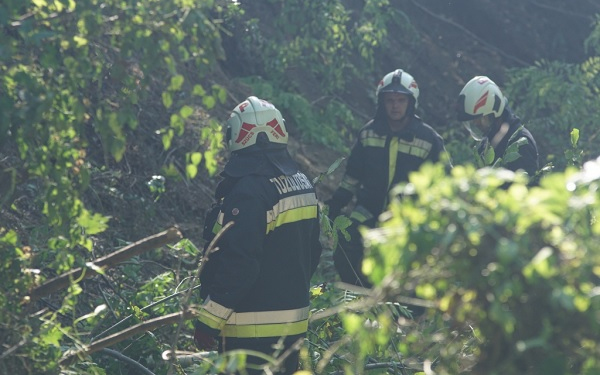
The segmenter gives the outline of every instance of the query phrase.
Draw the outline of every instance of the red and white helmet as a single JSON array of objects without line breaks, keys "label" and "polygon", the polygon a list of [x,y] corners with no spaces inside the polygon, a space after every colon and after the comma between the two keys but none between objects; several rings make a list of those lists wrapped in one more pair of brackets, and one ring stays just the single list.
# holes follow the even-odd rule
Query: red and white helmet
[{"label": "red and white helmet", "polygon": [[401,69],[397,69],[387,74],[386,74],[378,84],[376,91],[376,95],[379,101],[380,99],[380,94],[387,92],[394,92],[406,94],[413,98],[415,107],[416,108],[418,104],[419,88],[413,76]]},{"label": "red and white helmet", "polygon": [[457,119],[460,121],[469,121],[478,117],[493,114],[495,118],[499,118],[502,114],[506,105],[507,100],[499,88],[492,80],[485,76],[476,76],[467,83],[460,92],[457,104]]},{"label": "red and white helmet", "polygon": [[281,148],[286,146],[288,142],[288,133],[285,126],[284,120],[279,110],[271,103],[251,95],[244,101],[236,106],[233,110],[227,122],[226,142],[230,152],[239,151],[250,147],[258,143],[263,143],[258,141],[259,135],[264,134],[263,138],[269,142],[264,146],[267,148]]}]

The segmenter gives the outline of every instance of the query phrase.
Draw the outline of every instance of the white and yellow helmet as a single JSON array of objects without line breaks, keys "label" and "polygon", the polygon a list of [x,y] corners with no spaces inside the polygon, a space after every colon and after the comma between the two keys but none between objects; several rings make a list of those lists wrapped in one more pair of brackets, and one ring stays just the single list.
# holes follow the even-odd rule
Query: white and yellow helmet
[{"label": "white and yellow helmet", "polygon": [[495,118],[499,118],[502,114],[506,105],[507,100],[497,85],[489,78],[485,76],[475,76],[464,86],[459,95],[457,106],[457,120],[462,121],[469,121],[475,118],[488,115],[493,114]]},{"label": "white and yellow helmet", "polygon": [[[258,98],[254,96],[250,96],[244,101],[236,106],[233,110],[227,122],[227,127],[226,140],[229,151],[232,152],[243,150],[255,145],[258,143],[264,148],[285,148],[288,142],[288,133],[285,126],[284,120],[280,112],[274,105],[267,101]],[[259,137],[262,133],[264,136]]]}]

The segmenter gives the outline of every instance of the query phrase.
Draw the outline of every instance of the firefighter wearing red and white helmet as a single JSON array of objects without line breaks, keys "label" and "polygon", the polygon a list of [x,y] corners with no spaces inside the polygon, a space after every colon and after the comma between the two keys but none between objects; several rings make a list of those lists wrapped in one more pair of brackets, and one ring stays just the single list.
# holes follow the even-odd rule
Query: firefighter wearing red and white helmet
[{"label": "firefighter wearing red and white helmet", "polygon": [[[274,356],[276,344],[281,343],[288,352],[283,368],[271,369],[275,373],[294,373],[298,366],[298,353],[296,343],[304,338],[308,327],[310,279],[317,267],[321,252],[319,239],[318,200],[310,180],[301,172],[287,151],[288,135],[283,118],[277,108],[267,101],[251,96],[234,108],[227,122],[226,140],[230,154],[215,194],[216,203],[205,219],[204,237],[208,244],[222,227],[233,221],[233,225],[220,236],[216,244],[219,250],[211,253],[201,275],[200,295],[203,300],[196,325],[194,340],[199,349],[211,349],[216,339],[220,352],[238,349],[258,351],[270,356]],[[265,364],[264,358],[248,355],[247,362],[255,367]],[[248,374],[258,374],[264,371],[247,368]]]},{"label": "firefighter wearing red and white helmet", "polygon": [[380,97],[383,93],[388,93],[393,92],[407,95],[411,102],[407,114],[410,115],[414,114],[414,110],[418,107],[419,88],[417,83],[413,76],[401,69],[397,69],[385,75],[378,84],[376,90],[376,96],[379,103]]},{"label": "firefighter wearing red and white helmet", "polygon": [[[538,169],[538,151],[536,143],[530,131],[523,126],[519,117],[515,115],[509,107],[507,99],[496,83],[486,76],[475,76],[467,82],[460,92],[456,107],[456,118],[463,123],[473,138],[479,141],[478,151],[482,160],[486,160],[486,154],[493,150],[494,157],[491,165],[498,165],[501,161],[501,166],[512,171],[523,170],[528,174],[533,182]],[[514,142],[518,142],[518,154],[506,155],[507,150]]]},{"label": "firefighter wearing red and white helmet", "polygon": [[363,247],[358,227],[362,225],[374,228],[379,216],[387,207],[390,188],[401,182],[407,182],[409,173],[418,170],[424,162],[437,162],[445,151],[443,139],[432,127],[424,123],[415,113],[418,106],[419,86],[412,75],[401,69],[397,69],[386,74],[379,82],[376,87],[377,106],[374,118],[361,129],[347,162],[345,173],[340,186],[326,203],[329,207],[329,217],[335,217],[356,195],[356,204],[350,215],[352,223],[348,230],[351,236],[350,242],[341,237],[334,255],[334,264],[343,282],[369,287],[372,285],[362,271]]},{"label": "firefighter wearing red and white helmet", "polygon": [[257,144],[260,134],[266,135],[265,143],[265,147],[274,148],[284,148],[288,141],[288,135],[283,118],[279,110],[273,104],[250,95],[246,100],[235,107],[227,121],[227,131],[226,140],[229,151],[234,152],[249,148]]}]

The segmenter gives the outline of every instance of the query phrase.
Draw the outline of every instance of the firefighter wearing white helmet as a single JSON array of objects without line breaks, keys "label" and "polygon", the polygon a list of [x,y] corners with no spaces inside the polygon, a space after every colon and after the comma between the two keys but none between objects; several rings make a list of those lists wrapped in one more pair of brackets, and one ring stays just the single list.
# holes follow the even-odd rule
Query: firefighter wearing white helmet
[{"label": "firefighter wearing white helmet", "polygon": [[[216,244],[219,250],[211,253],[201,275],[200,296],[203,300],[195,326],[194,341],[200,350],[216,349],[220,352],[238,349],[258,351],[273,357],[276,344],[283,343],[285,352],[290,351],[281,369],[271,369],[275,373],[293,373],[297,370],[299,357],[296,342],[304,338],[308,327],[310,279],[317,267],[321,252],[319,239],[318,200],[310,180],[301,172],[287,151],[288,135],[283,118],[277,108],[267,101],[251,96],[234,108],[227,122],[226,142],[230,151],[230,157],[221,175],[222,179],[215,192],[216,203],[205,219],[204,238],[209,244],[222,227],[233,221],[233,225],[220,236]],[[249,374],[264,373],[256,369],[265,364],[264,359],[248,355],[247,362],[255,368],[246,369]]]},{"label": "firefighter wearing white helmet", "polygon": [[227,132],[226,139],[229,151],[233,152],[248,148],[257,144],[260,133],[267,137],[264,141],[265,147],[276,148],[287,145],[288,141],[288,135],[283,118],[279,110],[272,104],[264,100],[259,99],[254,96],[250,96],[233,110],[227,122]]},{"label": "firefighter wearing white helmet", "polygon": [[[531,133],[523,126],[519,117],[514,114],[508,105],[508,101],[496,83],[486,76],[476,76],[467,82],[459,94],[456,110],[456,119],[461,121],[475,140],[479,141],[478,152],[482,160],[492,160],[491,165],[499,165],[512,171],[523,170],[529,175],[533,184],[538,168],[538,151],[536,143]],[[516,151],[508,155],[507,151],[512,144],[517,143]],[[493,154],[493,158],[486,157],[491,151]]]},{"label": "firefighter wearing white helmet", "polygon": [[419,88],[413,76],[401,69],[398,69],[385,75],[379,83],[377,84],[376,95],[378,103],[382,100],[381,97],[384,93],[397,93],[406,95],[410,102],[404,116],[409,117],[413,115],[418,105]]},{"label": "firefighter wearing white helmet", "polygon": [[347,162],[344,176],[340,185],[331,198],[325,202],[329,207],[329,217],[336,217],[346,205],[356,197],[356,205],[349,215],[352,223],[348,230],[351,236],[350,241],[340,238],[339,245],[334,254],[334,263],[342,281],[369,288],[372,285],[362,270],[363,248],[358,226],[374,227],[380,214],[386,209],[391,188],[400,182],[407,182],[410,173],[417,170],[426,162],[437,162],[445,151],[443,139],[432,127],[424,123],[415,113],[418,106],[419,86],[412,75],[401,69],[397,69],[386,74],[379,82],[376,87],[377,106],[374,118],[361,129]]}]

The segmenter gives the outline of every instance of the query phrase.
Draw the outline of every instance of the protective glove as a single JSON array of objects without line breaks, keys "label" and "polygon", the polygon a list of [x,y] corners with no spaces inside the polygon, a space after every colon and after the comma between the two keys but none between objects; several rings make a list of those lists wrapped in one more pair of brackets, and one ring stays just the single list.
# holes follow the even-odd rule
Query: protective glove
[{"label": "protective glove", "polygon": [[332,199],[327,200],[323,203],[329,207],[328,216],[332,221],[340,214],[341,210],[341,208],[337,202]]},{"label": "protective glove", "polygon": [[194,342],[196,346],[199,350],[217,350],[217,342],[213,336],[203,331],[197,326],[194,333]]}]

